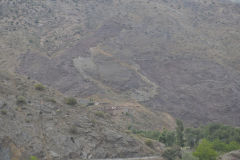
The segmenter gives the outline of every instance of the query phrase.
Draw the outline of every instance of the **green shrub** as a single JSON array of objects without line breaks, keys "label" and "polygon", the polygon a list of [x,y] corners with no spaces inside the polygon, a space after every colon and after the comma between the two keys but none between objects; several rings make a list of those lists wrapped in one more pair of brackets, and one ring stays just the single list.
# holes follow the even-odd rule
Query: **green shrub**
[{"label": "green shrub", "polygon": [[153,148],[153,144],[152,140],[148,139],[149,140],[145,140],[145,144],[151,148]]},{"label": "green shrub", "polygon": [[175,132],[169,131],[168,131],[164,129],[159,136],[159,141],[163,143],[167,146],[171,146],[175,144],[176,143],[176,139]]},{"label": "green shrub", "polygon": [[240,148],[240,144],[238,142],[234,141],[230,142],[229,144],[227,144],[226,148],[226,152],[229,152],[235,150],[239,150]]},{"label": "green shrub", "polygon": [[212,145],[214,150],[218,151],[219,152],[226,152],[227,150],[227,144],[219,140],[213,140],[215,141],[211,142]]},{"label": "green shrub", "polygon": [[31,156],[30,159],[31,160],[37,160],[39,159],[35,156]]},{"label": "green shrub", "polygon": [[94,114],[99,117],[104,118],[105,116],[104,112],[100,111],[98,111]]},{"label": "green shrub", "polygon": [[144,137],[155,140],[159,140],[159,137],[161,133],[158,131],[146,131],[134,129],[131,125],[127,127],[129,128],[127,129],[132,130],[130,131],[134,134],[137,134],[143,137]]},{"label": "green shrub", "polygon": [[43,85],[39,83],[34,85],[35,89],[39,91],[43,91],[45,89],[44,85]]},{"label": "green shrub", "polygon": [[17,99],[16,103],[17,105],[21,105],[26,104],[26,100],[25,97],[22,96],[18,96]]},{"label": "green shrub", "polygon": [[71,105],[73,106],[77,104],[77,100],[73,97],[67,97],[69,98],[65,98],[64,100],[66,104]]},{"label": "green shrub", "polygon": [[200,132],[202,132],[200,128],[189,128],[185,129],[184,133],[186,145],[190,147],[191,148],[195,148],[193,147],[197,146],[198,143],[201,138],[203,138],[203,133]]},{"label": "green shrub", "polygon": [[1,114],[3,115],[7,115],[7,111],[5,110],[1,110]]}]

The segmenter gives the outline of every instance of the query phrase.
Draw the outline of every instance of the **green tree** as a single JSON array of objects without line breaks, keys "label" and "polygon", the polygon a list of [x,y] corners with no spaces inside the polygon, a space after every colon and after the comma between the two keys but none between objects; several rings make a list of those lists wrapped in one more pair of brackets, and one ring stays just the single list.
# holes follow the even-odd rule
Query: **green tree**
[{"label": "green tree", "polygon": [[184,128],[183,124],[181,120],[176,120],[177,127],[176,130],[176,141],[177,145],[181,146],[182,148],[184,145]]},{"label": "green tree", "polygon": [[229,143],[226,148],[226,152],[229,152],[235,150],[239,150],[240,148],[240,144],[238,142],[234,141],[233,141]]},{"label": "green tree", "polygon": [[238,142],[234,141],[233,141],[229,143],[228,144],[223,142],[223,141],[217,139],[212,142],[213,148],[215,150],[221,153],[229,152],[231,151],[240,149],[240,144]]},{"label": "green tree", "polygon": [[216,160],[217,154],[217,152],[213,149],[213,145],[208,140],[204,139],[203,138],[200,143],[196,149],[196,151],[192,154],[195,156],[199,158],[199,160]]},{"label": "green tree", "polygon": [[69,105],[72,105],[73,106],[77,104],[77,100],[73,97],[66,97],[68,98],[64,98],[65,103]]},{"label": "green tree", "polygon": [[159,138],[159,142],[161,142],[165,144],[166,144],[166,141],[167,137],[166,139],[167,135],[167,130],[165,128],[160,135]]},{"label": "green tree", "polygon": [[218,139],[226,143],[231,143],[229,142],[235,141],[239,143],[240,143],[240,130],[239,128],[235,128],[231,126],[227,126],[220,124],[210,124],[203,128],[202,129],[204,133],[204,137],[211,141],[215,141],[213,140]]},{"label": "green tree", "polygon": [[203,138],[202,133],[201,135],[201,130],[198,128],[187,128],[186,130],[185,128],[184,134],[186,145],[190,147],[190,148],[194,148],[198,143],[201,138]]},{"label": "green tree", "polygon": [[166,141],[166,145],[169,146],[173,146],[174,145],[176,141],[175,134],[174,132],[167,132]]},{"label": "green tree", "polygon": [[173,146],[174,143],[175,145],[176,140],[175,136],[175,132],[169,131],[168,132],[165,128],[163,131],[163,132],[160,133],[159,137],[159,141],[163,143],[167,146]]},{"label": "green tree", "polygon": [[219,152],[226,152],[227,150],[227,144],[217,139],[212,142],[213,149]]}]

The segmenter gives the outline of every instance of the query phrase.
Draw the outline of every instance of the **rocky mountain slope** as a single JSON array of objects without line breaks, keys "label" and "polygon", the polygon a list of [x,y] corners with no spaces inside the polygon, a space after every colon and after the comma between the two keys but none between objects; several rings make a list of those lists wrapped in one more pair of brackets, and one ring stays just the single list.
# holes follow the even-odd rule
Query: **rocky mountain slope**
[{"label": "rocky mountain slope", "polygon": [[106,113],[103,113],[79,104],[72,106],[64,103],[66,97],[54,89],[46,88],[39,90],[36,86],[37,82],[5,72],[0,71],[0,78],[0,154],[1,160],[15,160],[29,159],[30,156],[35,156],[42,160],[45,159],[50,160],[54,159],[61,160],[74,159],[124,157],[138,157],[162,153],[162,145],[157,142],[153,142],[153,146],[150,147],[145,144],[145,140],[140,137],[135,136],[125,131],[127,129]]},{"label": "rocky mountain slope", "polygon": [[239,66],[240,34],[240,4],[225,0],[218,1],[190,0],[104,0],[93,1],[83,0],[69,0],[63,1],[5,0],[0,2],[0,53],[1,57],[0,64],[1,68],[14,72],[25,75],[61,91],[65,94],[81,97],[97,97],[101,99],[106,98],[112,101],[116,100],[135,101],[149,107],[154,111],[166,112],[185,121],[189,125],[197,125],[210,122],[223,122],[227,124],[238,125],[240,121],[239,113],[240,81]]}]

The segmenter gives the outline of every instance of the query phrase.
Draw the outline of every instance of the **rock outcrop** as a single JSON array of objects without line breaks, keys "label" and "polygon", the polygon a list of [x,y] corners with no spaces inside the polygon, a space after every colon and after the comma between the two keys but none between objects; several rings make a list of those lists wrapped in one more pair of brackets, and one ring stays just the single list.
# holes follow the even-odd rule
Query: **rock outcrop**
[{"label": "rock outcrop", "polygon": [[240,158],[240,150],[236,150],[238,151],[233,151],[229,153],[225,154],[218,159],[220,160],[239,160]]}]

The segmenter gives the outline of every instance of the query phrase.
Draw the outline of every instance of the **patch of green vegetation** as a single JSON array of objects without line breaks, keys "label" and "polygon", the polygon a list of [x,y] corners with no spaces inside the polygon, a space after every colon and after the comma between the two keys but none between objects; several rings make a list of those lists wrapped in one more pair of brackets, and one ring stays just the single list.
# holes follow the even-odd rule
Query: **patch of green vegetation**
[{"label": "patch of green vegetation", "polygon": [[[170,156],[175,155],[176,151],[176,146],[182,147],[186,147],[190,148],[192,152],[184,153],[185,157],[181,160],[194,160],[199,158],[199,160],[216,160],[216,157],[221,154],[235,150],[240,150],[240,128],[235,128],[235,127],[218,124],[211,124],[197,128],[189,128],[185,129],[181,121],[177,120],[177,126],[175,131],[169,131],[164,129],[162,132],[158,131],[146,131],[134,129],[131,125],[128,126],[128,130],[135,134],[154,140],[158,140],[166,145],[170,147],[167,151],[166,149],[165,159],[172,160],[179,156]],[[194,158],[190,158],[194,156]]]},{"label": "patch of green vegetation", "polygon": [[37,160],[39,159],[35,156],[31,156],[30,159],[31,160]]},{"label": "patch of green vegetation", "polygon": [[199,158],[199,160],[216,160],[218,154],[217,153],[213,148],[213,147],[212,143],[208,141],[205,139],[203,139],[196,149],[196,151],[192,154],[195,156]]},{"label": "patch of green vegetation", "polygon": [[103,118],[105,117],[105,113],[101,111],[98,111],[94,114],[97,116]]},{"label": "patch of green vegetation", "polygon": [[36,90],[41,91],[45,90],[45,88],[43,84],[39,83],[37,84],[34,85],[34,86]]},{"label": "patch of green vegetation", "polygon": [[1,114],[3,115],[7,115],[7,110],[1,110]]},{"label": "patch of green vegetation", "polygon": [[181,146],[182,148],[184,145],[184,129],[183,122],[179,120],[176,120],[177,127],[176,130],[176,141],[177,145]]},{"label": "patch of green vegetation", "polygon": [[165,129],[160,133],[159,137],[159,141],[163,143],[167,146],[173,146],[176,142],[176,133],[173,131],[169,131]]},{"label": "patch of green vegetation", "polygon": [[155,140],[158,140],[161,133],[158,131],[146,131],[133,129],[129,129],[133,132],[131,133],[137,134],[141,136]]},{"label": "patch of green vegetation", "polygon": [[77,100],[73,97],[68,97],[64,99],[64,102],[68,105],[69,105],[73,106],[77,104]]},{"label": "patch of green vegetation", "polygon": [[18,96],[17,99],[16,104],[18,105],[22,105],[26,104],[26,100],[25,97],[21,96]]}]

